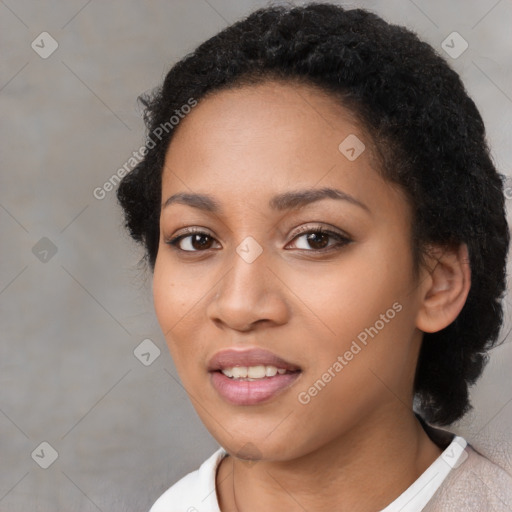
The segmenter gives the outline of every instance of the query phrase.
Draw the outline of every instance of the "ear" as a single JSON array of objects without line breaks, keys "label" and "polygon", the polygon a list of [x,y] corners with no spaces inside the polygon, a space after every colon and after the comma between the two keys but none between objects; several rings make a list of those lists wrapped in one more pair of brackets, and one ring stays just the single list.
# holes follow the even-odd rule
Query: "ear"
[{"label": "ear", "polygon": [[419,296],[420,304],[416,320],[416,327],[424,332],[437,332],[448,326],[455,320],[465,304],[471,285],[471,274],[467,244],[461,244],[457,247],[432,247],[427,257],[426,268],[422,269],[422,278],[420,282]]}]

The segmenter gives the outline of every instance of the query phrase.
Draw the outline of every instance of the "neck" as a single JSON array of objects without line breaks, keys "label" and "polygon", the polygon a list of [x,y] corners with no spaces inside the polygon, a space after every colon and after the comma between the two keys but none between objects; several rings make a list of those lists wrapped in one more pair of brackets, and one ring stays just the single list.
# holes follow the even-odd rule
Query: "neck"
[{"label": "neck", "polygon": [[412,412],[407,410],[401,405],[400,418],[395,410],[393,414],[382,412],[373,414],[371,418],[318,449],[289,461],[262,460],[251,464],[230,456],[223,459],[217,474],[217,491],[222,512],[246,512],[277,508],[289,511],[320,510],[331,508],[340,512],[350,511],[371,512],[383,509],[409,487],[441,453],[440,448],[431,441]]}]

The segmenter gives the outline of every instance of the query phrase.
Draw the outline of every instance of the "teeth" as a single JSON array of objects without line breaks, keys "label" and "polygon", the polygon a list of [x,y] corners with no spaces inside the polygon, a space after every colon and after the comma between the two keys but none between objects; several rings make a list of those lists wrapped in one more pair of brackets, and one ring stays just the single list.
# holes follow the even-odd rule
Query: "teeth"
[{"label": "teeth", "polygon": [[275,376],[278,372],[278,370],[276,367],[272,366],[267,366],[265,367],[266,375],[267,377],[271,377]]},{"label": "teeth", "polygon": [[262,365],[258,365],[260,366],[256,366],[248,367],[247,371],[247,375],[249,378],[258,379],[262,378],[266,376],[266,367]]},{"label": "teeth", "polygon": [[229,378],[254,380],[268,377],[272,377],[279,373],[281,375],[286,373],[286,369],[280,368],[270,365],[259,365],[250,367],[238,366],[222,369],[222,373]]},{"label": "teeth", "polygon": [[225,368],[227,369],[223,369],[222,372],[224,375],[230,378],[234,377],[233,376],[232,368]]},{"label": "teeth", "polygon": [[248,368],[246,367],[234,367],[233,366],[232,371],[233,378],[246,378],[248,375]]}]

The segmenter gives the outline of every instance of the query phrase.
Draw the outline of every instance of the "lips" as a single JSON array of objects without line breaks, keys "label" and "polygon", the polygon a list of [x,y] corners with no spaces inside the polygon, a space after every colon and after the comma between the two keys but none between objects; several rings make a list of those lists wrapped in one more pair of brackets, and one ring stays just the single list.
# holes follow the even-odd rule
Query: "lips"
[{"label": "lips", "polygon": [[[301,368],[297,365],[286,360],[268,351],[261,349],[250,349],[240,350],[228,349],[216,353],[209,362],[208,369],[212,386],[222,398],[230,404],[240,406],[255,405],[268,402],[273,398],[291,387],[301,375]],[[226,373],[231,374],[233,369],[238,367],[245,369],[257,367],[262,368],[274,367],[274,370],[259,378],[235,378],[227,376]],[[276,367],[280,372],[275,372]]]}]

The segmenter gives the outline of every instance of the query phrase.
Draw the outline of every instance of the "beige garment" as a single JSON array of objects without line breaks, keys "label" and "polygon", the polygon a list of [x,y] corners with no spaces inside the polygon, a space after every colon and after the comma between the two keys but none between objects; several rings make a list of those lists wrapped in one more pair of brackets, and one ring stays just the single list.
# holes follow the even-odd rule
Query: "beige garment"
[{"label": "beige garment", "polygon": [[[468,445],[459,464],[453,468],[422,512],[512,512],[512,475]],[[422,422],[425,429],[430,437],[441,446],[448,444],[453,435],[449,432],[426,425]]]}]

